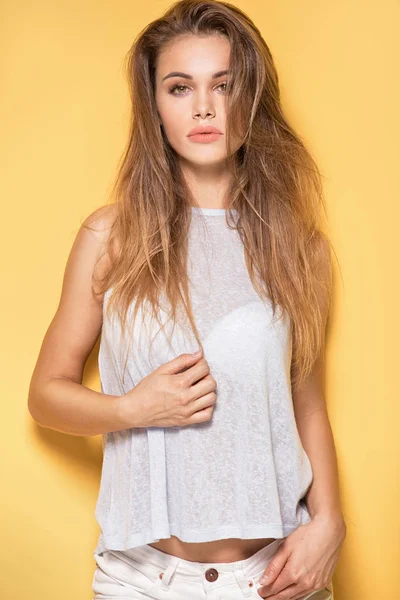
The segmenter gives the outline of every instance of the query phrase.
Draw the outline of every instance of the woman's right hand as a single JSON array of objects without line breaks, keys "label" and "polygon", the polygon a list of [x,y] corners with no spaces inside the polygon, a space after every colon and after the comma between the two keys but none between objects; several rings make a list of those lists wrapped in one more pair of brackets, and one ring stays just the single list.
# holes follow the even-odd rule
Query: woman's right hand
[{"label": "woman's right hand", "polygon": [[210,370],[207,362],[201,353],[198,357],[185,353],[160,366],[148,375],[141,379],[135,387],[121,397],[120,407],[122,416],[127,428],[138,427],[163,427],[182,426],[209,421],[213,413],[216,400],[216,382],[210,374]]}]

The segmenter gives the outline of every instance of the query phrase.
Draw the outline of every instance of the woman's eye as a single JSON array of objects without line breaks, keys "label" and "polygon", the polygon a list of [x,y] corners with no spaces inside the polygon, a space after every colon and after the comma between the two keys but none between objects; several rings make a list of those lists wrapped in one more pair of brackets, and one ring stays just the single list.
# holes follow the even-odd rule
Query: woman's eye
[{"label": "woman's eye", "polygon": [[[175,84],[169,89],[169,93],[170,93],[173,95],[184,95],[181,93],[180,92],[175,94],[175,90],[180,89],[185,89],[189,87],[183,84]],[[218,87],[227,85],[225,81],[217,86]],[[226,89],[222,91],[226,91]]]},{"label": "woman's eye", "polygon": [[[169,93],[174,94],[174,93],[175,90],[179,88],[187,88],[187,86],[182,84],[175,84],[170,88]],[[182,95],[180,94],[175,94],[176,95]]]}]

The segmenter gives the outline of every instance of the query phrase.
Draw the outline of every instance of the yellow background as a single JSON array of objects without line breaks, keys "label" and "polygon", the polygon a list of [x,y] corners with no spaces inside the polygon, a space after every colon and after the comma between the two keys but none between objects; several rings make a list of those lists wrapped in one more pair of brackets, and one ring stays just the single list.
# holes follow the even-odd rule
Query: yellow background
[{"label": "yellow background", "polygon": [[[101,466],[101,439],[65,435],[38,426],[27,411],[27,390],[43,336],[57,307],[65,263],[77,230],[84,217],[106,201],[126,136],[129,107],[127,86],[122,73],[122,61],[136,34],[170,4],[155,0],[145,5],[129,1],[108,2],[97,0],[19,1],[1,0],[1,176],[2,218],[1,369],[2,431],[0,589],[4,600],[92,599],[93,555],[99,531],[94,516]],[[283,104],[289,118],[315,156],[324,174],[331,236],[341,267],[335,266],[335,298],[328,342],[327,401],[338,453],[343,509],[349,531],[334,575],[335,600],[378,600],[398,597],[399,585],[395,572],[400,562],[399,420],[398,381],[399,297],[398,293],[399,155],[399,0],[302,0],[258,1],[236,2],[255,21],[273,52],[280,76]],[[97,345],[86,366],[84,383],[98,390]]]}]

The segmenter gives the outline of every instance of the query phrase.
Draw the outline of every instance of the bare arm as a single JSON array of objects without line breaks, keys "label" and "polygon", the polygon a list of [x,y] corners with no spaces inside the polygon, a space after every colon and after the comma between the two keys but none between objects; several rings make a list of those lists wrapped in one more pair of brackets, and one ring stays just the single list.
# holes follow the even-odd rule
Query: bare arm
[{"label": "bare arm", "polygon": [[[106,206],[99,209],[90,215],[84,223],[96,228],[95,233],[81,226],[76,237],[67,262],[59,305],[43,340],[37,362],[30,383],[28,399],[28,408],[31,415],[39,425],[64,433],[75,435],[91,436],[126,428],[120,409],[120,396],[107,395],[90,389],[82,384],[82,380],[85,363],[96,342],[102,328],[102,297],[93,295],[91,287],[92,277],[98,257],[102,254],[106,237],[113,214],[113,207]],[[105,269],[107,258],[102,258],[95,269]]]},{"label": "bare arm", "polygon": [[[293,393],[293,404],[298,430],[302,444],[310,460],[313,472],[313,480],[306,497],[306,503],[312,518],[325,519],[336,524],[341,528],[346,529],[340,503],[338,468],[333,435],[328,415],[325,397],[325,342],[321,351],[314,364],[310,374],[299,390]],[[329,247],[325,242],[321,247],[316,266],[320,275],[320,280],[322,284],[321,291],[318,295],[318,300],[323,318],[324,334],[330,311],[331,296],[325,292],[330,289],[329,283],[331,276],[330,251]]]},{"label": "bare arm", "polygon": [[35,397],[30,393],[29,410],[31,415],[41,426],[72,435],[85,436],[93,436],[113,431],[117,431],[127,428],[120,413],[120,396],[102,394],[71,380],[52,377],[41,383],[40,390],[36,389]]},{"label": "bare arm", "polygon": [[336,524],[341,528],[345,528],[344,518],[342,512],[340,501],[338,467],[333,435],[327,411],[323,389],[323,379],[324,362],[322,354],[316,362],[312,373],[301,389],[295,396],[294,401],[297,425],[302,444],[310,460],[313,472],[313,480],[306,496],[306,501],[311,518],[325,519]]}]

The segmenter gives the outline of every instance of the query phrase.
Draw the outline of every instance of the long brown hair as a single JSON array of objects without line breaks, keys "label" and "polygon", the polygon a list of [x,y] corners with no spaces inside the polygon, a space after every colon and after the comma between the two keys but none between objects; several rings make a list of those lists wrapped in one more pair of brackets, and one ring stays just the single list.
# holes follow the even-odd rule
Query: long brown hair
[{"label": "long brown hair", "polygon": [[[278,77],[271,52],[256,26],[244,12],[227,2],[192,0],[182,0],[172,5],[162,17],[153,21],[137,36],[126,57],[126,70],[132,104],[129,138],[118,168],[110,200],[115,205],[115,215],[105,249],[111,259],[111,267],[101,281],[100,294],[112,288],[107,307],[107,316],[116,308],[123,333],[126,329],[128,310],[135,298],[133,321],[141,304],[146,301],[158,323],[160,293],[168,299],[173,323],[176,319],[178,306],[182,303],[199,346],[203,347],[196,325],[189,299],[186,269],[188,231],[191,215],[188,205],[195,205],[195,201],[181,173],[177,155],[169,143],[160,124],[155,99],[155,70],[159,53],[179,36],[191,34],[199,36],[222,35],[229,40],[231,49],[226,98],[227,167],[233,176],[227,193],[229,207],[238,211],[239,217],[228,227],[236,227],[244,245],[247,267],[253,284],[259,295],[270,299],[275,315],[276,303],[287,311],[290,317],[292,336],[292,385],[295,390],[304,381],[323,346],[327,314],[330,309],[332,277],[330,243],[322,228],[322,214],[325,210],[321,173],[302,140],[289,124],[281,107]],[[232,134],[241,136],[242,144],[236,152],[231,151]]]}]

